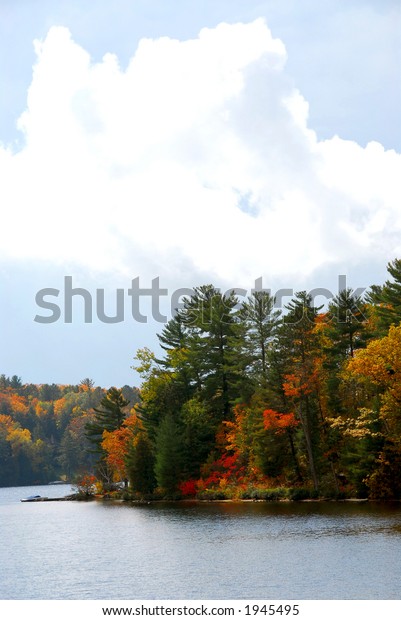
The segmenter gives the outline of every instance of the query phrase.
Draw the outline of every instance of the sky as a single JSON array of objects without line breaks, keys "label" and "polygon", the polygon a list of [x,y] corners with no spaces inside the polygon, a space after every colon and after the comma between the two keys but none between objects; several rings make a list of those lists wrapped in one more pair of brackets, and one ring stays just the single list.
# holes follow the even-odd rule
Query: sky
[{"label": "sky", "polygon": [[157,348],[157,336],[176,305],[195,286],[211,283],[225,291],[236,287],[243,295],[261,285],[289,302],[292,291],[313,291],[323,302],[345,285],[363,289],[387,279],[386,263],[401,255],[401,41],[401,2],[397,0],[253,0],[243,1],[81,0],[0,0],[0,373],[22,376],[23,382],[67,384],[89,377],[102,386],[138,385],[139,379],[131,367],[139,347]]}]

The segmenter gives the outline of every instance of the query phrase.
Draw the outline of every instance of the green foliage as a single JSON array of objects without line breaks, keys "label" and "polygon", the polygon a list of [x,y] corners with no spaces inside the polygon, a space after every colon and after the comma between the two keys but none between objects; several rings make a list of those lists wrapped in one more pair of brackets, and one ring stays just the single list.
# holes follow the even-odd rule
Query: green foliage
[{"label": "green foliage", "polygon": [[343,361],[345,358],[354,356],[354,351],[364,346],[367,338],[367,307],[361,296],[357,296],[352,289],[348,288],[343,290],[330,302],[327,317],[329,328],[328,333],[330,340],[330,346],[328,350],[330,357],[333,361]]},{"label": "green foliage", "polygon": [[[130,476],[130,494],[136,497],[197,497],[205,499],[296,500],[318,497],[370,497],[374,499],[399,499],[401,483],[401,379],[401,260],[396,259],[387,266],[391,277],[383,286],[374,286],[365,298],[348,289],[342,291],[330,302],[327,311],[314,307],[313,298],[304,291],[297,293],[281,315],[274,309],[274,299],[265,291],[256,291],[240,305],[234,293],[223,294],[211,284],[195,288],[160,334],[160,359],[146,347],[137,352],[135,367],[143,379],[140,392],[127,386],[106,391],[95,387],[88,377],[75,386],[23,384],[19,377],[0,375],[0,484],[28,484],[94,470],[95,463],[104,482],[112,481],[107,467],[115,463]],[[128,418],[128,401],[136,408]]]},{"label": "green foliage", "polygon": [[[366,380],[363,385],[345,374],[345,366],[359,350],[363,350],[372,338],[372,303],[358,296],[350,289],[342,291],[332,300],[326,313],[315,307],[311,296],[304,291],[297,293],[281,315],[274,307],[274,299],[265,291],[255,291],[241,306],[233,293],[223,295],[212,285],[198,286],[158,337],[165,356],[158,360],[148,349],[138,353],[139,369],[144,379],[140,414],[155,446],[157,484],[173,494],[181,477],[183,483],[200,478],[197,497],[276,497],[276,488],[292,489],[287,497],[296,498],[320,495],[330,497],[365,496],[376,479],[374,475],[380,468],[380,455],[384,439],[395,433],[397,416],[390,391],[383,392],[387,400],[379,403],[377,389]],[[360,436],[364,418],[363,410],[386,408],[386,422],[368,437]],[[263,425],[263,410],[271,411],[273,420],[294,420],[290,425]],[[392,311],[401,305],[395,298],[399,288],[385,284],[392,293]],[[167,452],[171,451],[170,482],[163,478],[168,463]],[[167,426],[176,425],[169,445]],[[395,261],[391,273],[397,280],[399,264]]]},{"label": "green foliage", "polygon": [[228,494],[226,491],[217,489],[204,489],[206,490],[199,491],[197,495],[197,498],[201,500],[210,501],[216,501],[220,500],[220,501],[228,499]]},{"label": "green foliage", "polygon": [[71,480],[84,472],[93,470],[93,456],[87,452],[88,443],[85,434],[85,424],[93,416],[91,405],[97,405],[106,392],[98,388],[82,393],[80,386],[23,384],[20,378],[15,379],[2,376],[0,383],[0,485],[4,486],[46,483],[53,480],[64,478]]},{"label": "green foliage", "polygon": [[264,385],[268,379],[269,363],[268,354],[279,324],[279,320],[281,312],[274,309],[275,300],[268,291],[254,291],[248,300],[244,302],[238,314],[238,317],[243,328],[241,335],[242,337],[242,356],[245,362],[245,372],[253,377],[257,385]]},{"label": "green foliage", "polygon": [[242,499],[246,499],[264,501],[278,501],[287,498],[287,489],[283,488],[276,488],[272,489],[260,487],[255,487],[252,485],[246,489],[242,491],[241,496]]},{"label": "green foliage", "polygon": [[384,336],[391,325],[399,325],[401,321],[401,259],[397,259],[388,263],[387,268],[388,272],[392,276],[392,280],[387,280],[382,286],[374,285],[372,286],[368,296],[368,301],[373,305],[373,314],[376,319],[377,327],[377,335]]},{"label": "green foliage", "polygon": [[296,410],[302,428],[304,444],[308,461],[311,479],[317,491],[319,483],[318,461],[322,438],[319,412],[320,403],[316,396],[316,385],[318,362],[318,354],[320,350],[319,338],[315,328],[319,308],[314,307],[312,296],[303,291],[295,294],[295,298],[286,306],[287,312],[280,327],[276,345],[279,351],[278,357],[285,368],[282,375],[282,387],[286,405]]},{"label": "green foliage", "polygon": [[156,452],[155,473],[158,486],[162,489],[167,497],[174,497],[178,491],[178,485],[181,479],[183,457],[182,456],[182,443],[178,427],[172,415],[168,413],[162,421],[158,430],[156,441]]},{"label": "green foliage", "polygon": [[203,402],[196,399],[190,399],[183,405],[180,418],[181,426],[183,465],[183,473],[186,479],[199,477],[202,464],[204,463],[215,444],[215,437],[216,425],[212,415]]},{"label": "green foliage", "polygon": [[103,439],[103,431],[111,432],[121,427],[126,415],[126,408],[129,403],[124,397],[121,389],[111,387],[100,401],[100,408],[94,408],[95,415],[93,421],[86,423],[86,434],[90,442],[94,445],[94,449],[96,453],[102,454],[101,444]]},{"label": "green foliage", "polygon": [[288,489],[287,496],[291,501],[300,501],[310,499],[317,496],[316,491],[313,491],[309,488],[296,487]]},{"label": "green foliage", "polygon": [[155,461],[152,446],[145,432],[141,431],[136,438],[131,444],[126,458],[127,464],[127,469],[130,485],[130,489],[141,496],[146,496],[151,495],[155,488],[156,484],[155,471]]},{"label": "green foliage", "polygon": [[224,295],[211,285],[206,285],[194,289],[194,293],[191,297],[184,300],[184,307],[181,311],[182,320],[186,327],[188,334],[189,355],[187,359],[191,367],[192,380],[195,390],[210,407],[217,422],[230,418],[233,403],[236,397],[234,376],[236,371],[229,354],[230,344],[237,332],[237,326],[235,312],[238,300],[233,293]]}]

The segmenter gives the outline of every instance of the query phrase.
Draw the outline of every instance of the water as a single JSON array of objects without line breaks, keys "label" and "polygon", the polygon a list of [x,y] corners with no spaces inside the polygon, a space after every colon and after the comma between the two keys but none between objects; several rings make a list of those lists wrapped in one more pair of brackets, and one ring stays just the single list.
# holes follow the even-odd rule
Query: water
[{"label": "water", "polygon": [[294,503],[160,503],[137,506],[104,502],[66,502],[20,503],[20,498],[36,494],[55,497],[69,494],[70,486],[55,486],[0,489],[0,599],[284,599],[399,599],[401,578],[401,504],[343,503],[318,502]]}]

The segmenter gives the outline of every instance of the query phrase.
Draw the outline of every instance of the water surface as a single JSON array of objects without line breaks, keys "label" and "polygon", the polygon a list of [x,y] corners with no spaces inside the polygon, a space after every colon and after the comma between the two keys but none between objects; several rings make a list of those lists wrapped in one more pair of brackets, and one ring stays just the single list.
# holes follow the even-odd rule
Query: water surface
[{"label": "water surface", "polygon": [[70,486],[0,488],[0,599],[313,599],[399,599],[401,576],[401,504],[312,502],[298,503],[253,502],[241,503],[156,503],[137,506],[104,502],[59,502],[21,503],[20,498],[36,494],[55,497],[69,494]]}]

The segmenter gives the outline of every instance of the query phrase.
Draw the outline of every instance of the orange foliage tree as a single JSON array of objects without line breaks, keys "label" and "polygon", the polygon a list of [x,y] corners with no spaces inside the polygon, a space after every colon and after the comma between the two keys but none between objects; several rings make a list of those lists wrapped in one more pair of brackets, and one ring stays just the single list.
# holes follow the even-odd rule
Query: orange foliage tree
[{"label": "orange foliage tree", "polygon": [[263,413],[263,421],[265,430],[272,430],[277,433],[285,433],[287,429],[291,429],[296,427],[299,423],[294,414],[295,413],[280,413],[271,409],[266,409]]},{"label": "orange foliage tree", "polygon": [[106,454],[106,461],[113,473],[113,477],[114,481],[118,481],[128,478],[127,472],[126,459],[130,444],[134,439],[138,431],[142,429],[142,424],[134,409],[130,416],[125,419],[121,427],[111,432],[105,430],[103,433],[103,439],[101,446]]}]

